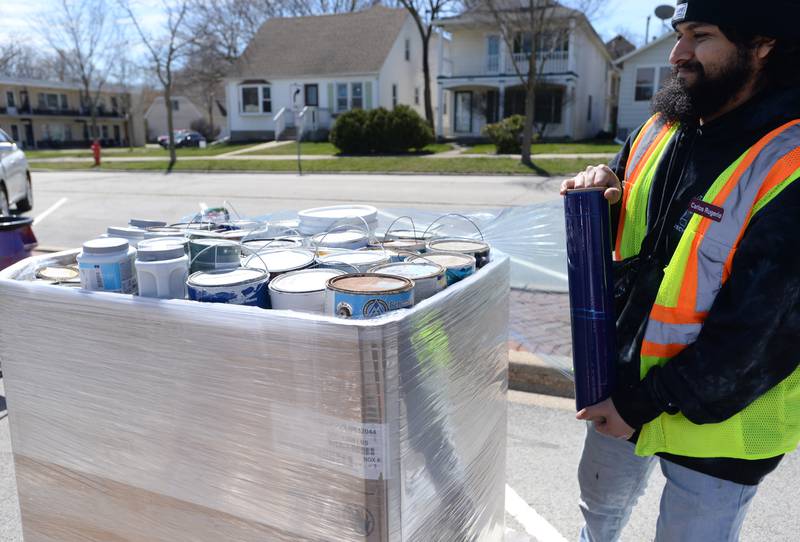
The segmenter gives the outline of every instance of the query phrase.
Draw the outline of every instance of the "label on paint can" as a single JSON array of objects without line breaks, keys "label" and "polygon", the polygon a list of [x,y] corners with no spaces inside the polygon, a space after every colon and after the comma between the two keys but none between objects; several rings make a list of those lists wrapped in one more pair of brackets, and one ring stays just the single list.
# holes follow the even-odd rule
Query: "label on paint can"
[{"label": "label on paint can", "polygon": [[136,282],[133,276],[131,264],[119,263],[104,263],[103,264],[81,263],[79,265],[81,280],[85,282],[84,288],[89,290],[98,291],[113,291],[125,293],[131,293],[135,291],[136,287]]},{"label": "label on paint can", "polygon": [[390,311],[411,307],[414,303],[413,288],[414,284],[410,279],[388,275],[378,274],[348,274],[328,280],[327,294],[328,298],[327,307],[328,313],[342,318],[369,319],[378,317]]}]

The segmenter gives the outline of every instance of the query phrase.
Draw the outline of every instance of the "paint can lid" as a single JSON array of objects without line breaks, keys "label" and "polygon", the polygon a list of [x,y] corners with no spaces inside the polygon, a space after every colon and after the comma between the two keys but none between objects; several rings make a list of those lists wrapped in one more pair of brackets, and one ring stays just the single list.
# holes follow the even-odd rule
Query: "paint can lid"
[{"label": "paint can lid", "polygon": [[390,254],[384,254],[383,251],[369,250],[345,251],[332,253],[319,258],[320,263],[329,264],[342,263],[354,265],[377,264],[387,260]]},{"label": "paint can lid", "polygon": [[167,225],[165,221],[156,220],[142,219],[132,218],[129,222],[129,226],[138,228],[145,229],[153,227],[163,227]]},{"label": "paint can lid", "polygon": [[347,274],[333,278],[328,281],[328,288],[342,292],[373,294],[379,294],[398,293],[409,290],[413,287],[413,282],[409,279],[401,277],[383,274],[371,273],[358,273],[354,274]]},{"label": "paint can lid", "polygon": [[341,231],[317,234],[312,237],[312,241],[315,245],[332,246],[357,242],[362,241],[366,241],[367,236],[363,231],[353,230],[344,230],[346,231]]},{"label": "paint can lid", "polygon": [[201,287],[215,287],[234,286],[246,284],[253,282],[259,282],[267,279],[268,274],[262,270],[250,268],[237,268],[229,270],[200,271],[192,274],[187,281],[189,285]]},{"label": "paint can lid", "polygon": [[427,246],[433,250],[437,250],[453,252],[473,252],[486,250],[490,249],[487,243],[481,241],[466,239],[440,239],[438,240],[430,241]]},{"label": "paint can lid", "polygon": [[104,238],[98,238],[87,241],[83,243],[83,252],[87,254],[109,254],[128,250],[129,244],[127,239],[116,237],[106,237]]},{"label": "paint can lid", "polygon": [[272,273],[280,273],[300,269],[311,265],[314,260],[313,252],[301,249],[289,250],[282,250],[269,250],[259,251],[257,254],[247,255],[241,260],[244,267],[263,269],[266,264],[266,270]]},{"label": "paint can lid", "polygon": [[343,270],[319,268],[296,271],[284,274],[274,279],[270,284],[270,289],[276,291],[286,293],[301,293],[316,292],[325,290],[328,280],[334,277],[345,274]]},{"label": "paint can lid", "polygon": [[186,253],[184,247],[179,244],[172,244],[152,245],[145,246],[139,246],[137,253],[137,261],[147,262],[173,260],[184,257]]},{"label": "paint can lid", "polygon": [[411,279],[417,279],[426,278],[444,273],[444,269],[441,265],[421,260],[416,262],[400,262],[387,264],[378,266],[370,270],[372,272],[399,276]]},{"label": "paint can lid", "polygon": [[162,237],[151,238],[140,241],[138,247],[141,249],[147,247],[179,246],[183,248],[190,242],[187,238],[178,236],[166,236]]},{"label": "paint can lid", "polygon": [[144,239],[146,231],[142,229],[135,227],[129,227],[109,226],[107,229],[107,234],[111,237],[118,237],[133,238]]},{"label": "paint can lid", "polygon": [[411,256],[406,260],[410,262],[424,262],[426,261],[435,263],[447,268],[474,265],[476,260],[472,256],[455,252],[429,252],[421,256]]},{"label": "paint can lid", "polygon": [[37,279],[59,282],[74,281],[79,278],[79,272],[75,267],[65,266],[48,266],[40,268],[36,271],[35,275]]}]

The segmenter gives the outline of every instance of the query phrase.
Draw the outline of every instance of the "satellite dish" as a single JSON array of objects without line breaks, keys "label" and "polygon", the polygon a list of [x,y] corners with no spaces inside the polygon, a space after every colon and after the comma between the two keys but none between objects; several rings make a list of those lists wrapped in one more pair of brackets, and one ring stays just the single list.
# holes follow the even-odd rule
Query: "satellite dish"
[{"label": "satellite dish", "polygon": [[660,5],[655,8],[655,13],[656,17],[664,21],[671,19],[675,11],[675,7],[670,5]]}]

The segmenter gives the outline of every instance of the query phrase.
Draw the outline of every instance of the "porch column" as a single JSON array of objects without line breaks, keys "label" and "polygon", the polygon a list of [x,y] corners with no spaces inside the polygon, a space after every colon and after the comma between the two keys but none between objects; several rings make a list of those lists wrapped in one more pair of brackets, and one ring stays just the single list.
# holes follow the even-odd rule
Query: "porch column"
[{"label": "porch column", "polygon": [[437,107],[436,134],[437,138],[440,138],[444,136],[443,116],[444,100],[445,93],[441,83],[437,85],[438,98]]},{"label": "porch column", "polygon": [[505,89],[505,85],[500,85],[498,91],[498,122],[504,120],[504,103]]}]

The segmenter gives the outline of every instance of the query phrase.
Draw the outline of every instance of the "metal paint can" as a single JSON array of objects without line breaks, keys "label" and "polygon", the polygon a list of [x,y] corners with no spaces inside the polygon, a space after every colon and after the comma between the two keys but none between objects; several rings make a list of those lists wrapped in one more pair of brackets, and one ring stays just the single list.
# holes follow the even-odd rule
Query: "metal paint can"
[{"label": "metal paint can", "polygon": [[380,250],[357,250],[355,251],[345,251],[332,253],[317,258],[317,262],[320,267],[339,269],[349,273],[366,273],[373,267],[387,263],[391,260],[388,253]]},{"label": "metal paint can", "polygon": [[35,274],[36,279],[58,284],[65,283],[72,283],[80,285],[80,277],[79,270],[73,266],[48,266],[37,269]]},{"label": "metal paint can", "polygon": [[125,239],[132,248],[137,248],[139,242],[144,240],[146,231],[140,228],[132,227],[121,227],[109,226],[107,229],[107,233],[108,237],[121,238]]},{"label": "metal paint can", "polygon": [[180,236],[166,236],[162,237],[158,237],[146,239],[139,243],[139,248],[152,247],[161,247],[173,245],[179,245],[183,247],[186,254],[189,255],[189,244],[190,242],[188,238]]},{"label": "metal paint can", "polygon": [[374,267],[369,271],[372,273],[384,274],[412,279],[414,283],[414,302],[418,303],[432,296],[441,291],[447,286],[446,273],[445,269],[440,265],[435,263],[422,261],[418,262],[410,262],[390,263]]},{"label": "metal paint can", "polygon": [[200,271],[209,271],[219,269],[234,269],[240,267],[240,245],[233,241],[221,239],[207,238],[198,238],[196,239],[191,239],[189,244],[190,252],[190,273],[194,273]]},{"label": "metal paint can", "polygon": [[476,269],[476,263],[474,257],[465,254],[449,252],[429,252],[424,255],[408,257],[406,261],[414,263],[419,262],[430,262],[438,264],[445,268],[446,273],[447,287],[473,274]]},{"label": "metal paint can", "polygon": [[311,245],[329,248],[338,248],[350,250],[354,250],[368,246],[369,240],[367,234],[362,231],[352,230],[345,230],[318,234],[311,237]]},{"label": "metal paint can", "polygon": [[163,227],[151,227],[146,229],[145,235],[145,239],[149,239],[161,237],[180,237],[184,236],[185,230],[177,228],[165,226]]},{"label": "metal paint can", "polygon": [[471,239],[457,238],[444,238],[433,240],[428,242],[427,247],[429,251],[454,252],[471,255],[475,258],[476,264],[476,268],[480,269],[490,261],[490,247],[486,242]]},{"label": "metal paint can", "polygon": [[394,310],[411,307],[414,303],[413,289],[414,285],[412,280],[402,277],[372,273],[360,273],[356,274],[347,274],[330,279],[327,284],[326,293],[326,313],[344,318],[361,319],[368,319],[377,317]]},{"label": "metal paint can", "polygon": [[609,397],[614,389],[615,381],[616,343],[616,322],[614,306],[614,286],[611,256],[612,252],[611,222],[608,202],[604,197],[605,188],[588,188],[568,191],[564,199],[569,290],[576,400],[577,410],[597,403]]},{"label": "metal paint can", "polygon": [[279,276],[269,282],[269,291],[272,309],[282,309],[316,313],[321,314],[325,313],[325,295],[328,279],[345,274],[344,272],[336,269],[318,269],[307,269],[291,272]]},{"label": "metal paint can", "polygon": [[407,240],[422,241],[426,243],[434,238],[435,234],[431,231],[415,230],[393,230],[385,232],[384,237],[385,241],[394,240]]},{"label": "metal paint can", "polygon": [[135,219],[133,218],[129,220],[129,226],[142,229],[146,229],[154,227],[165,227],[167,222],[163,221],[143,219]]},{"label": "metal paint can", "polygon": [[426,244],[424,240],[402,239],[394,239],[385,241],[380,245],[384,248],[389,249],[402,253],[406,253],[406,256],[414,253],[418,254],[426,252]]},{"label": "metal paint can", "polygon": [[268,271],[273,278],[281,274],[310,267],[314,262],[314,253],[308,250],[298,249],[290,249],[286,250],[265,250],[245,255],[241,259],[241,267],[255,268]]},{"label": "metal paint can", "polygon": [[188,299],[202,302],[235,304],[239,305],[256,306],[263,308],[269,308],[269,301],[268,288],[269,274],[262,270],[249,268],[238,268],[229,270],[202,271],[191,274],[187,281]]},{"label": "metal paint can", "polygon": [[177,228],[181,230],[192,230],[211,231],[217,229],[217,224],[210,222],[183,222],[172,224],[168,227]]},{"label": "metal paint can", "polygon": [[302,242],[298,240],[289,238],[275,238],[271,239],[259,239],[249,240],[249,239],[242,241],[242,255],[245,256],[252,254],[257,251],[259,252],[265,250],[276,250],[302,248]]}]

